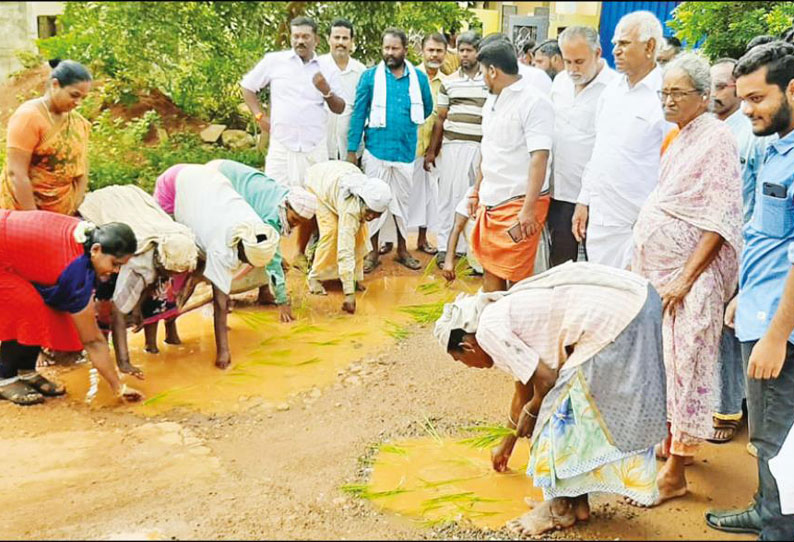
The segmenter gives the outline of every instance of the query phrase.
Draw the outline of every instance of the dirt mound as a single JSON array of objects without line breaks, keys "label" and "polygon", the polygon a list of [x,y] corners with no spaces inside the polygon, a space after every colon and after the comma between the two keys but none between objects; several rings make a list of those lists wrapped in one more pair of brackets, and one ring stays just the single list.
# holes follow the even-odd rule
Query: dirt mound
[{"label": "dirt mound", "polygon": [[[137,101],[128,105],[120,104],[113,104],[102,108],[109,109],[113,118],[121,118],[128,121],[134,118],[142,117],[144,113],[150,110],[155,110],[162,120],[162,126],[169,133],[184,131],[198,132],[207,126],[206,122],[186,114],[173,103],[170,98],[158,90],[140,91],[136,93]],[[26,70],[0,84],[0,127],[4,129],[10,116],[19,105],[25,101],[43,94],[50,71],[49,66],[44,65]],[[93,92],[97,92],[105,82],[101,79],[97,79],[94,84]]]}]

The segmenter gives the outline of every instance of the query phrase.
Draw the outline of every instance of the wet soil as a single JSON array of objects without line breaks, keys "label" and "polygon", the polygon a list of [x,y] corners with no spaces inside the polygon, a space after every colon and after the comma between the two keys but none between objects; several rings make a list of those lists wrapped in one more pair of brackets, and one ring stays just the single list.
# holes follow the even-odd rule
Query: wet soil
[{"label": "wet soil", "polygon": [[[420,425],[429,418],[442,437],[456,438],[461,428],[476,422],[503,423],[512,390],[510,379],[496,370],[470,370],[448,358],[432,337],[431,328],[413,325],[405,339],[382,338],[373,349],[340,353],[330,376],[318,375],[313,385],[279,401],[249,401],[250,389],[235,395],[218,390],[227,405],[203,409],[186,403],[150,413],[139,407],[87,405],[75,395],[25,409],[0,401],[0,446],[8,463],[0,482],[0,532],[6,538],[126,539],[245,538],[378,539],[453,538],[497,539],[506,537],[505,531],[475,528],[466,523],[425,525],[412,518],[381,510],[377,502],[355,498],[340,490],[340,486],[370,481],[377,445],[426,436]],[[734,443],[706,446],[690,471],[691,494],[651,510],[635,509],[610,496],[593,499],[593,518],[586,524],[553,537],[577,539],[725,539],[724,534],[709,530],[702,520],[705,509],[742,506],[751,499],[756,479],[755,462],[745,451],[746,433],[742,432]],[[151,356],[144,359],[153,386],[171,370],[189,380],[188,362]],[[403,275],[388,257],[372,279]],[[217,389],[208,383],[196,400],[212,404]],[[192,354],[196,366],[211,366],[211,354],[200,350]],[[342,293],[332,292],[319,306],[339,307]],[[261,387],[285,385],[262,375]],[[189,325],[180,326],[186,345],[191,344]],[[232,319],[233,332],[244,327]],[[362,321],[374,319],[362,310]],[[144,360],[137,352],[132,362]],[[262,331],[263,342],[271,334]]]}]

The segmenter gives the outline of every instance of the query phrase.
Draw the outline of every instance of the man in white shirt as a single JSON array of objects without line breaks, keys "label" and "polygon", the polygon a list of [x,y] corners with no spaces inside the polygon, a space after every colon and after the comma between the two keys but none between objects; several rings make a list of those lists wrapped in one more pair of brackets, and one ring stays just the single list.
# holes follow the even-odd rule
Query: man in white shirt
[{"label": "man in white shirt", "polygon": [[[264,133],[270,134],[264,174],[283,184],[303,186],[306,170],[311,165],[329,159],[326,141],[327,121],[326,103],[332,113],[341,114],[345,108],[345,101],[341,96],[338,71],[320,63],[315,51],[317,41],[316,24],[311,18],[299,17],[290,22],[292,50],[268,53],[241,81],[244,100]],[[270,117],[265,116],[256,93],[270,85]]]},{"label": "man in white shirt", "polygon": [[671,125],[665,121],[657,93],[661,89],[662,75],[655,59],[662,40],[662,25],[654,15],[646,10],[626,14],[618,23],[613,39],[616,68],[622,75],[606,86],[599,100],[596,113],[596,136],[593,151],[582,178],[582,184],[573,218],[573,233],[579,243],[586,238],[586,250],[589,261],[626,269],[630,265],[632,250],[632,229],[641,208],[658,181],[661,144]]},{"label": "man in white shirt", "polygon": [[551,95],[555,116],[553,173],[548,224],[551,244],[550,249],[550,265],[555,266],[570,260],[576,261],[579,247],[571,229],[573,213],[581,187],[581,181],[585,168],[591,157],[596,136],[595,131],[596,105],[606,85],[619,76],[601,57],[601,49],[598,32],[593,27],[573,26],[565,29],[558,38],[565,68],[554,80]]},{"label": "man in white shirt", "polygon": [[[319,57],[319,62],[323,68],[329,67],[338,71],[341,96],[345,102],[345,108],[341,114],[329,113],[327,125],[327,139],[328,155],[330,160],[345,160],[347,153],[347,138],[352,111],[359,79],[366,68],[362,63],[350,56],[354,46],[354,31],[352,23],[346,19],[339,18],[332,21],[329,32],[329,42],[330,52]],[[364,146],[356,153],[360,156]]]},{"label": "man in white shirt", "polygon": [[547,40],[535,48],[533,55],[533,59],[532,66],[542,70],[548,75],[550,79],[554,80],[559,73],[563,71],[564,67],[564,63],[562,54],[558,40]]},{"label": "man in white shirt", "polygon": [[[518,74],[533,86],[547,96],[551,93],[552,82],[551,78],[543,70],[519,61],[518,66]],[[481,41],[479,48],[481,49],[490,44],[500,40],[504,41],[512,46],[512,43],[506,35],[501,33],[493,33],[484,37]]]},{"label": "man in white shirt", "polygon": [[494,40],[481,47],[478,56],[485,82],[491,92],[482,109],[481,163],[473,192],[469,197],[470,212],[476,219],[471,241],[473,253],[484,269],[483,291],[505,290],[509,282],[514,283],[532,274],[537,249],[548,210],[549,163],[554,125],[552,104],[549,99],[518,73],[517,57],[513,45],[505,40]]}]

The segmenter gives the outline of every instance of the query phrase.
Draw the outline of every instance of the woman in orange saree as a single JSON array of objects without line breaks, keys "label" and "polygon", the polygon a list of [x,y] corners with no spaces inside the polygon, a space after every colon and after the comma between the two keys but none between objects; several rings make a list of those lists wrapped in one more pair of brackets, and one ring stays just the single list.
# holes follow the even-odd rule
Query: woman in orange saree
[{"label": "woman in orange saree", "polygon": [[87,69],[78,62],[68,61],[50,61],[53,69],[48,90],[43,97],[30,100],[20,105],[8,121],[7,161],[0,177],[0,208],[12,210],[45,210],[67,215],[74,215],[84,196],[88,181],[87,151],[90,128],[90,123],[74,110],[91,89],[91,76]]}]

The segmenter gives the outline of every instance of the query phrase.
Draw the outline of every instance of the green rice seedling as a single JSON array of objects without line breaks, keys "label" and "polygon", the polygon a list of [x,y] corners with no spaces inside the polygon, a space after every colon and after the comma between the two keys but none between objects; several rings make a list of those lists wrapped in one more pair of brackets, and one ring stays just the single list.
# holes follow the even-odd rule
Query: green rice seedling
[{"label": "green rice seedling", "polygon": [[433,323],[439,319],[443,313],[444,301],[438,301],[440,302],[417,305],[411,305],[400,307],[398,310],[411,316],[414,321],[420,324],[429,324]]},{"label": "green rice seedling", "polygon": [[262,327],[272,324],[274,320],[272,315],[268,313],[245,311],[241,311],[233,313],[238,317],[249,327],[256,331],[261,330]]},{"label": "green rice seedling", "polygon": [[412,490],[401,488],[397,488],[390,490],[374,492],[370,490],[368,484],[347,484],[340,487],[340,490],[345,493],[352,496],[363,499],[370,500],[394,496],[406,493],[412,491]]},{"label": "green rice seedling", "polygon": [[424,414],[423,421],[421,427],[438,445],[442,445],[443,441],[440,435],[433,424],[428,417]]},{"label": "green rice seedling", "polygon": [[304,324],[299,324],[294,327],[291,332],[294,335],[308,333],[314,333],[323,332],[324,330],[319,327],[309,323],[302,323]]},{"label": "green rice seedling", "polygon": [[432,482],[421,478],[417,478],[422,485],[422,489],[432,489],[454,484],[465,482],[482,478],[485,475],[479,475],[467,477],[457,478]]},{"label": "green rice seedling", "polygon": [[318,363],[322,361],[320,357],[316,357],[312,358],[296,364],[293,366],[303,366]]},{"label": "green rice seedling", "polygon": [[460,440],[459,443],[478,449],[483,449],[492,447],[508,436],[515,436],[515,430],[502,425],[479,425],[464,427],[463,430],[474,434],[474,436]]},{"label": "green rice seedling", "polygon": [[384,323],[386,327],[386,331],[388,335],[399,341],[405,339],[410,335],[410,331],[406,327],[399,324],[395,322],[387,319]]},{"label": "green rice seedling", "polygon": [[158,403],[170,397],[179,392],[184,391],[194,386],[184,386],[186,387],[171,388],[173,389],[166,390],[147,399],[143,401],[142,405],[147,406],[153,405]]},{"label": "green rice seedling", "polygon": [[434,281],[427,283],[418,285],[416,289],[424,295],[432,295],[437,293],[442,290],[442,284],[438,281]]},{"label": "green rice seedling", "polygon": [[319,346],[335,346],[340,344],[340,339],[330,339],[332,340],[322,341],[309,341],[308,344]]},{"label": "green rice seedling", "polygon": [[433,498],[423,501],[422,506],[422,513],[433,511],[448,505],[452,506],[463,512],[468,513],[477,503],[489,503],[500,502],[500,499],[495,499],[479,497],[473,492],[461,492]]},{"label": "green rice seedling", "polygon": [[407,450],[404,448],[397,445],[384,444],[379,447],[379,452],[381,453],[394,454],[398,455],[403,456],[407,455]]}]

